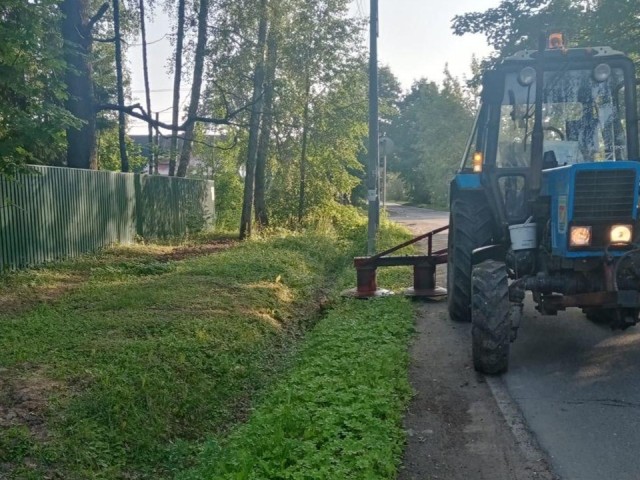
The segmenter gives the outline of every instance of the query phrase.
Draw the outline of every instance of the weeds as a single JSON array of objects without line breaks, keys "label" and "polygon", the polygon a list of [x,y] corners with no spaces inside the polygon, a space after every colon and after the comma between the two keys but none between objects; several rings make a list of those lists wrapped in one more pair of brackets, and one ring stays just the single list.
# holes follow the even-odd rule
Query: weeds
[{"label": "weeds", "polygon": [[227,442],[210,441],[201,457],[203,464],[180,477],[184,480],[209,479],[290,479],[394,478],[403,448],[404,436],[401,426],[402,414],[410,393],[407,375],[407,343],[412,327],[412,309],[405,299],[393,298],[382,303],[351,301],[342,302],[320,323],[305,343],[304,349],[291,373],[272,390],[247,424],[234,433]]}]

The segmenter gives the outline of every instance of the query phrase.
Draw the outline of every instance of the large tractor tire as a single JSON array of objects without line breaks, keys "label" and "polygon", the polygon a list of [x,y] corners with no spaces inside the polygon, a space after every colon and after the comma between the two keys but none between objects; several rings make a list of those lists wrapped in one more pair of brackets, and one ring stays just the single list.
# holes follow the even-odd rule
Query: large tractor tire
[{"label": "large tractor tire", "polygon": [[471,318],[471,285],[472,253],[474,249],[490,244],[493,234],[493,222],[490,209],[484,200],[468,197],[454,200],[451,206],[448,245],[447,281],[449,317],[453,320],[459,322],[469,322]]},{"label": "large tractor tire", "polygon": [[474,369],[485,374],[493,375],[506,372],[508,367],[511,333],[512,328],[511,323],[507,270],[505,263],[492,260],[487,260],[474,267],[472,277],[472,350]]}]

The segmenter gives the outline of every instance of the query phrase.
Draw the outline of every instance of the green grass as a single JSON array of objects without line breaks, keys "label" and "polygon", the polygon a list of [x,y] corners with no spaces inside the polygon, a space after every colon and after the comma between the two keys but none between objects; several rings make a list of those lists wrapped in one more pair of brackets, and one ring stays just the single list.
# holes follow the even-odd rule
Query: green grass
[{"label": "green grass", "polygon": [[[265,478],[249,465],[280,465],[281,478],[305,478],[305,461],[292,464],[289,446],[300,438],[299,414],[313,415],[314,425],[305,424],[304,447],[311,469],[327,461],[327,478],[374,473],[381,478],[391,478],[403,444],[399,419],[408,394],[406,379],[406,349],[412,306],[400,298],[378,302],[342,302],[337,293],[355,282],[350,260],[363,244],[362,228],[350,228],[337,235],[328,229],[297,234],[277,234],[203,256],[175,260],[173,246],[122,247],[46,268],[0,277],[0,301],[9,306],[0,313],[0,405],[4,408],[0,438],[0,478],[173,478],[187,470],[189,478],[223,478],[239,463],[250,473],[247,478]],[[380,274],[382,287],[405,286],[411,281],[408,269],[390,269]],[[407,233],[388,225],[381,234],[381,249],[406,238]],[[319,308],[330,300],[335,307],[306,338],[304,333],[316,324]],[[262,457],[251,446],[255,434],[274,447]],[[283,404],[295,415],[278,427],[282,412],[273,407]],[[325,399],[310,405],[303,402],[315,397]],[[365,448],[369,456],[354,453]]]},{"label": "green grass", "polygon": [[180,478],[185,479],[300,479],[395,478],[404,443],[404,433],[401,427],[402,416],[411,391],[407,379],[407,342],[413,327],[412,309],[407,300],[398,297],[379,301],[345,301],[336,306],[319,324],[305,343],[305,347],[291,373],[275,387],[245,425],[239,429],[225,442],[210,441],[202,455],[202,464]]}]

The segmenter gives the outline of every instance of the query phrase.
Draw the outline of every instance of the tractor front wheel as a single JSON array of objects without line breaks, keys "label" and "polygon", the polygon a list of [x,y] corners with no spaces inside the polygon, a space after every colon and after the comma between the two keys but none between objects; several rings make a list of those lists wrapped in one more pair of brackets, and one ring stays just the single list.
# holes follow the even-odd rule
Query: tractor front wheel
[{"label": "tractor front wheel", "polygon": [[474,249],[485,246],[491,242],[492,234],[492,218],[490,209],[483,199],[472,197],[463,197],[454,200],[451,205],[448,244],[447,284],[448,296],[448,308],[450,319],[459,322],[469,322],[471,318],[471,287],[472,253]]},{"label": "tractor front wheel", "polygon": [[487,260],[474,267],[472,274],[472,301],[471,305],[472,317],[472,352],[474,367],[479,372],[492,375],[506,372],[508,367],[511,333],[512,328],[511,321],[507,271],[505,263],[492,260]]}]

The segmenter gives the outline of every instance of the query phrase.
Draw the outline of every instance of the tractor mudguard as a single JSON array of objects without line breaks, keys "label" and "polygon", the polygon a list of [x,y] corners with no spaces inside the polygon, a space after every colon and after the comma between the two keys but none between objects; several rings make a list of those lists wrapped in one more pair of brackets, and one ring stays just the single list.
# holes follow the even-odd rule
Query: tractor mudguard
[{"label": "tractor mudguard", "polygon": [[481,190],[482,188],[480,176],[479,174],[459,173],[455,176],[454,182],[457,189],[462,190]]},{"label": "tractor mudguard", "polygon": [[507,250],[504,244],[495,244],[474,249],[472,253],[472,265],[474,266],[479,264],[487,260],[491,260],[500,261],[504,262],[506,256]]}]

